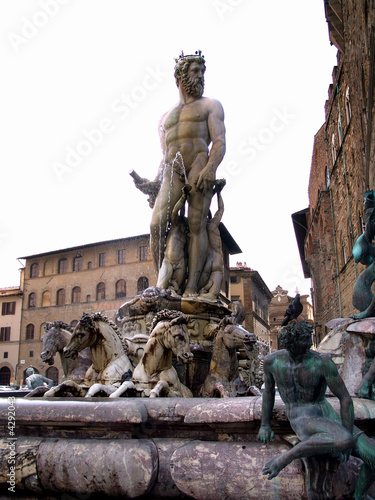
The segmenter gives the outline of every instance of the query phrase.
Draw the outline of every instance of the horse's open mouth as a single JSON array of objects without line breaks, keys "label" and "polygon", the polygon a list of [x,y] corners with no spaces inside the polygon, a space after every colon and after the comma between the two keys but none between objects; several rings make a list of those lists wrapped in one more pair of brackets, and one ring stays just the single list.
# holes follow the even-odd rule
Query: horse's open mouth
[{"label": "horse's open mouth", "polygon": [[49,365],[53,365],[54,363],[54,357],[48,354],[44,354],[43,351],[40,356],[41,356],[42,362],[47,364]]},{"label": "horse's open mouth", "polygon": [[70,351],[71,350],[66,350],[66,352],[64,348],[64,356],[70,358],[74,360],[78,357],[78,352],[74,350]]},{"label": "horse's open mouth", "polygon": [[188,353],[183,353],[185,354],[179,355],[177,357],[177,362],[180,364],[186,364],[192,361],[193,357],[193,355],[189,355]]}]

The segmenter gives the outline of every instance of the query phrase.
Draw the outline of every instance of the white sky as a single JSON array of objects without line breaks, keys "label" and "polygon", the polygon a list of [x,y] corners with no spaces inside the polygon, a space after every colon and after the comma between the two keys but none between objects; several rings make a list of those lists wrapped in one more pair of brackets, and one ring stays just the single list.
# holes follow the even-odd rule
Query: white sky
[{"label": "white sky", "polygon": [[[225,206],[223,222],[244,253],[232,258],[232,266],[239,260],[258,271],[271,291],[279,284],[293,294],[297,286],[302,293],[309,293],[310,281],[304,279],[290,214],[308,207],[308,184],[314,135],[324,122],[324,107],[337,50],[330,46],[323,0],[269,0],[265,2],[250,0],[36,0],[0,0],[0,49],[2,78],[0,83],[1,137],[0,159],[2,167],[0,235],[0,287],[19,285],[18,257],[90,243],[148,233],[151,213],[145,196],[136,190],[128,173],[133,168],[143,177],[154,179],[161,157],[157,128],[160,116],[177,102],[178,94],[173,77],[174,57],[201,49],[207,61],[205,95],[219,100],[225,109],[228,151],[216,175],[228,179],[223,194]],[[96,145],[87,145],[89,135]]]}]

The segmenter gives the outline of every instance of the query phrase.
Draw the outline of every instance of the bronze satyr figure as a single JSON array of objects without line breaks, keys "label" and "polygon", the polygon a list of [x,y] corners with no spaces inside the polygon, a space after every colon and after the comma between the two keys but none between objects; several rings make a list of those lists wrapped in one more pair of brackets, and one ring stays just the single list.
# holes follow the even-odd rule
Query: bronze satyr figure
[{"label": "bronze satyr figure", "polygon": [[364,195],[365,228],[363,233],[359,236],[354,245],[353,250],[353,256],[356,263],[361,263],[367,267],[360,275],[356,281],[353,292],[352,302],[354,307],[361,312],[349,316],[354,319],[361,319],[375,316],[375,297],[372,291],[372,285],[375,280],[375,247],[372,242],[375,236],[375,190],[369,190]]},{"label": "bronze satyr figure", "polygon": [[[353,425],[354,419],[353,402],[335,365],[329,357],[310,350],[312,327],[306,322],[290,323],[282,329],[279,336],[280,346],[286,348],[267,355],[264,361],[265,389],[263,396],[262,419],[258,439],[267,444],[275,437],[270,425],[275,396],[275,385],[277,385],[281,397],[285,404],[290,424],[300,441],[296,446],[268,462],[262,470],[269,480],[276,477],[282,469],[297,458],[305,458],[330,454],[348,459],[351,454],[363,460],[354,495],[357,500],[365,498],[366,492],[375,479],[375,447],[373,441]],[[327,385],[340,402],[340,418],[335,412],[325,397]]]}]

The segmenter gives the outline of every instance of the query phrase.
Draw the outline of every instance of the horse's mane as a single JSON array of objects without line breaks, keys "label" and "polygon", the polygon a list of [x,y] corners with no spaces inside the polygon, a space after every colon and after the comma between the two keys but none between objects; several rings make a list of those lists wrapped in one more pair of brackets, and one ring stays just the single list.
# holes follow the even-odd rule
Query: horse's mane
[{"label": "horse's mane", "polygon": [[210,336],[211,339],[215,340],[219,331],[219,330],[223,329],[229,324],[233,324],[234,322],[234,320],[232,316],[225,316],[213,330],[211,331]]},{"label": "horse's mane", "polygon": [[183,323],[187,324],[189,320],[187,316],[183,313],[179,311],[173,310],[169,310],[165,309],[158,312],[154,317],[152,323],[151,330],[153,331],[157,324],[162,321],[168,321],[170,324],[170,326]]},{"label": "horse's mane", "polygon": [[44,329],[45,333],[49,332],[52,328],[59,330],[62,329],[66,330],[71,333],[73,330],[73,328],[69,325],[64,322],[60,321],[56,320],[58,321],[50,322],[46,322],[44,325]]},{"label": "horse's mane", "polygon": [[120,341],[123,348],[126,353],[128,351],[128,347],[122,336],[120,331],[116,324],[107,317],[107,316],[100,312],[95,312],[90,314],[88,313],[83,313],[83,315],[79,322],[83,327],[92,332],[96,332],[97,329],[94,323],[103,322],[107,324],[113,330]]}]

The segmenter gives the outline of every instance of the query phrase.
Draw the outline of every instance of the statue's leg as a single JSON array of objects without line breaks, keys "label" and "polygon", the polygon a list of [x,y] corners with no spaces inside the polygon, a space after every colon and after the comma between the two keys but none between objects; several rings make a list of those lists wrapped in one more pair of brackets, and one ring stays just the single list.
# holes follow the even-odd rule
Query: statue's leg
[{"label": "statue's leg", "polygon": [[210,280],[210,277],[212,269],[212,253],[210,249],[208,249],[207,254],[208,254],[198,283],[198,287],[199,293],[203,294],[207,293],[207,292],[212,285],[212,280]]},{"label": "statue's leg", "polygon": [[69,380],[62,383],[57,386],[53,387],[46,392],[45,391],[44,397],[48,398],[49,397],[56,397],[63,396],[69,391],[74,394],[74,397],[84,397],[86,394],[87,388],[80,385],[71,380]]},{"label": "statue's leg", "polygon": [[375,481],[375,472],[369,467],[365,464],[363,464],[360,470],[359,476],[358,476],[355,489],[353,496],[353,500],[363,500],[367,498],[366,493],[370,487]]},{"label": "statue's leg", "polygon": [[91,397],[95,396],[98,393],[102,391],[105,392],[108,396],[113,393],[116,389],[116,387],[112,385],[106,385],[98,383],[94,383],[90,388],[85,397]]},{"label": "statue's leg", "polygon": [[229,393],[225,388],[224,384],[221,382],[216,382],[213,388],[212,394],[214,398],[216,394],[218,394],[220,398],[225,398],[229,397]]},{"label": "statue's leg", "polygon": [[190,193],[189,204],[188,222],[189,226],[190,236],[188,252],[188,280],[184,295],[185,297],[197,295],[198,291],[198,283],[202,273],[208,254],[209,244],[207,230],[207,217],[212,197],[212,189],[208,189],[203,192],[196,191],[194,187]]},{"label": "statue's leg", "polygon": [[170,261],[165,257],[164,256],[163,262],[158,274],[158,279],[156,287],[162,289],[166,289],[168,286],[173,273],[173,267]]},{"label": "statue's leg", "polygon": [[363,311],[359,313],[350,315],[350,318],[358,320],[370,317],[374,317],[375,315],[375,297],[374,297],[369,306]]},{"label": "statue's leg", "polygon": [[122,383],[119,388],[114,391],[113,393],[109,395],[109,398],[115,398],[119,397],[124,394],[124,393],[130,389],[135,389],[135,386],[133,382],[131,381],[126,381]]},{"label": "statue's leg", "polygon": [[186,276],[186,272],[185,257],[183,256],[178,264],[176,265],[172,275],[173,276],[172,285],[174,285],[175,290],[177,293],[181,293],[181,289],[184,282]]},{"label": "statue's leg", "polygon": [[333,453],[344,452],[354,447],[354,438],[342,425],[323,417],[314,418],[306,417],[302,417],[291,423],[292,427],[302,441],[286,452],[276,457],[267,463],[262,472],[271,479],[277,476],[279,472],[295,459]]},{"label": "statue's leg", "polygon": [[208,292],[217,298],[220,292],[223,279],[223,271],[221,270],[219,271],[213,271],[210,278],[211,278],[212,282],[213,282],[211,287]]},{"label": "statue's leg", "polygon": [[170,165],[165,165],[163,176],[163,181],[156,199],[152,214],[150,230],[150,245],[155,271],[159,270],[163,262],[167,233],[171,215],[173,208],[181,195],[181,189],[183,185],[178,175],[174,172]]},{"label": "statue's leg", "polygon": [[[366,435],[362,433],[357,439],[353,454],[353,455],[357,456],[363,460],[363,464],[360,470],[360,473],[358,477],[353,498],[356,500],[361,500],[367,497],[365,495],[370,486],[375,482],[375,442]],[[355,428],[354,432],[359,431],[359,429]]]},{"label": "statue's leg", "polygon": [[369,265],[356,281],[354,287],[352,300],[353,306],[361,312],[356,314],[350,315],[353,319],[361,319],[372,316],[374,312],[375,306],[374,295],[373,295],[371,286],[375,279],[375,261]]},{"label": "statue's leg", "polygon": [[149,396],[150,398],[161,397],[161,395],[164,391],[165,392],[167,396],[169,391],[169,386],[168,382],[164,381],[165,380],[160,380],[156,385],[151,391]]}]

